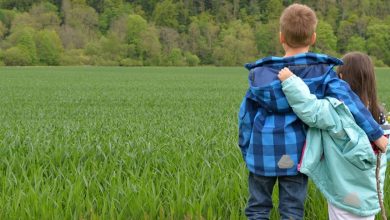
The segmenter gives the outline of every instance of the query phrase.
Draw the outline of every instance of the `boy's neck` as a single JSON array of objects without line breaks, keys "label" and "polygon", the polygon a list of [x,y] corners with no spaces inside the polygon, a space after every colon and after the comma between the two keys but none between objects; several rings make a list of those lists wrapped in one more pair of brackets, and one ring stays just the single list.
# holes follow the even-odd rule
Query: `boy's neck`
[{"label": "boy's neck", "polygon": [[285,53],[284,57],[287,57],[296,55],[297,54],[310,52],[309,51],[310,46],[304,47],[295,48],[291,48],[287,46],[284,46]]}]

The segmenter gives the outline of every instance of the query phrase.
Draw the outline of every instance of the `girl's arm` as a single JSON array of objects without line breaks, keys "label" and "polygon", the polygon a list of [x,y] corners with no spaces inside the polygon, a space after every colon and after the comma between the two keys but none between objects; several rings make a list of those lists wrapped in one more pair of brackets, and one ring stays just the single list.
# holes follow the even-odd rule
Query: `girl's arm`
[{"label": "girl's arm", "polygon": [[[300,78],[295,76],[288,68],[285,68],[280,71],[278,76],[282,83],[282,89],[289,103],[293,110],[300,119],[305,123],[311,127],[315,127],[326,130],[333,129],[336,125],[336,121],[339,120],[336,115],[330,112],[334,110],[328,100],[317,99],[315,95],[311,94],[307,86]],[[375,144],[382,152],[386,152],[388,141],[386,137],[382,135],[374,141]],[[370,113],[371,119],[372,117]]]},{"label": "girl's arm", "polygon": [[282,89],[287,99],[289,104],[292,108],[294,112],[303,122],[309,126],[327,130],[333,129],[336,125],[336,121],[338,121],[337,114],[331,114],[332,111],[334,111],[333,107],[329,101],[324,99],[318,99],[315,95],[311,94],[309,89],[305,83],[298,77],[293,74],[288,68],[285,68],[280,71],[278,76],[281,81]]}]

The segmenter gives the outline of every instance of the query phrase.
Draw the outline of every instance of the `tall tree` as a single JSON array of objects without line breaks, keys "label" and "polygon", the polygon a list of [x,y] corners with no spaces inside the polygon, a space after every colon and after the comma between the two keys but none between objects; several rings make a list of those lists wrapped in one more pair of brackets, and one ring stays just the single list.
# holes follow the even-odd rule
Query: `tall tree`
[{"label": "tall tree", "polygon": [[[35,64],[37,60],[36,45],[34,40],[35,32],[32,28],[24,27],[26,28],[20,29],[19,29],[10,35],[7,39],[7,40],[13,47],[8,49],[6,52],[5,56],[6,58],[7,54],[21,62],[20,65],[30,65]],[[13,55],[17,55],[18,53],[21,57],[20,59],[18,58],[13,57]],[[11,62],[13,61],[7,61],[7,63],[14,63],[11,65],[19,65],[16,63]],[[10,60],[10,57],[6,59]]]},{"label": "tall tree", "polygon": [[192,21],[189,27],[188,41],[189,45],[189,50],[196,55],[201,59],[203,64],[212,64],[213,62],[212,53],[218,39],[217,37],[220,29],[214,19],[210,14],[206,13],[202,13],[202,14],[196,17],[192,17]]},{"label": "tall tree", "polygon": [[141,39],[142,39],[140,43],[140,50],[141,56],[143,60],[144,65],[159,65],[161,60],[161,52],[162,46],[159,40],[159,34],[157,28],[153,26],[149,26],[148,28],[140,33]]},{"label": "tall tree", "polygon": [[279,20],[270,20],[269,23],[265,24],[258,24],[255,29],[256,29],[255,35],[256,39],[257,50],[259,51],[260,56],[268,56],[273,55],[277,56],[278,55],[282,55],[283,51],[282,49],[283,49],[279,41]]},{"label": "tall tree", "polygon": [[141,33],[147,30],[148,25],[146,20],[144,19],[139,15],[130,15],[128,16],[127,25],[127,43],[132,44],[139,45],[141,41]]},{"label": "tall tree", "polygon": [[155,8],[153,12],[153,21],[157,24],[155,25],[173,28],[178,28],[179,24],[177,18],[178,20],[178,5],[177,5],[171,0],[165,0],[160,3],[157,3]]},{"label": "tall tree", "polygon": [[215,15],[217,22],[222,23],[228,23],[233,20],[234,20],[234,7],[232,3],[228,1],[220,1],[219,5],[216,7],[215,8]]},{"label": "tall tree", "polygon": [[217,65],[225,65],[229,66],[236,65],[242,65],[247,62],[251,61],[255,59],[257,53],[255,43],[255,37],[252,29],[249,24],[242,23],[242,22],[238,20],[229,24],[228,28],[222,31],[220,35],[221,40],[220,44],[216,47],[214,51],[213,56]]},{"label": "tall tree", "polygon": [[267,5],[267,19],[270,20],[278,19],[280,16],[280,15],[284,8],[281,0],[270,0]]},{"label": "tall tree", "polygon": [[317,38],[314,48],[313,46],[314,51],[333,55],[336,55],[337,47],[337,39],[333,32],[331,25],[324,21],[320,20],[317,27]]},{"label": "tall tree", "polygon": [[0,21],[0,39],[4,39],[3,38],[5,35],[7,31],[7,29],[5,25]]},{"label": "tall tree", "polygon": [[94,9],[86,5],[84,0],[63,0],[61,10],[64,16],[64,23],[61,27],[60,31],[60,36],[66,48],[82,48],[86,46],[86,42],[90,41],[97,40],[99,36],[98,25],[98,15]]},{"label": "tall tree", "polygon": [[38,60],[40,64],[55,65],[59,65],[60,63],[60,57],[63,51],[63,48],[62,43],[58,35],[55,31],[51,30],[43,30],[39,32],[38,31],[36,38],[36,46],[37,50]]},{"label": "tall tree", "polygon": [[367,52],[366,41],[365,39],[359,36],[355,35],[349,39],[346,49],[346,51],[354,51]]},{"label": "tall tree", "polygon": [[377,22],[373,22],[369,24],[367,31],[367,37],[368,35],[367,44],[367,49],[369,53],[377,58],[381,59],[388,65],[390,65],[390,43],[389,45],[390,39],[390,25],[385,23]]},{"label": "tall tree", "polygon": [[106,32],[115,20],[123,15],[132,13],[133,12],[133,8],[131,4],[129,3],[125,3],[124,4],[122,0],[108,0],[101,3],[103,4],[103,8],[98,10],[102,10],[101,11],[99,18],[99,25],[100,29],[103,33],[107,33]]}]

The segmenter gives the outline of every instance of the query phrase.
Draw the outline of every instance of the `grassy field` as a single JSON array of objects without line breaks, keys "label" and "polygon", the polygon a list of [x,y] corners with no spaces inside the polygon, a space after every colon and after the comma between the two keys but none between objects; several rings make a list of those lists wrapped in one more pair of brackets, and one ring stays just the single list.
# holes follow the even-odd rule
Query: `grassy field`
[{"label": "grassy field", "polygon": [[[237,145],[237,111],[247,86],[247,73],[244,68],[218,68],[212,67],[188,68],[42,67],[0,68],[0,219],[221,219],[244,219],[243,211],[247,197],[247,171]],[[311,184],[306,206],[306,219],[327,219],[325,201]],[[390,69],[378,69],[379,97],[390,109]],[[390,185],[387,183],[385,195],[390,197]],[[390,198],[386,199],[386,207],[390,210]],[[278,219],[274,210],[272,219]]]}]

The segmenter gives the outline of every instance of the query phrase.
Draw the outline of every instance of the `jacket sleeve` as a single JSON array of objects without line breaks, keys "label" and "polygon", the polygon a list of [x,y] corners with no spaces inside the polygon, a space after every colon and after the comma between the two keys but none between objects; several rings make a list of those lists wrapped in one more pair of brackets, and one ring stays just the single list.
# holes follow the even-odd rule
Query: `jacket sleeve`
[{"label": "jacket sleeve", "polygon": [[[253,126],[253,121],[255,116],[256,110],[256,104],[253,100],[249,99],[245,96],[242,101],[241,105],[240,106],[238,117],[238,144],[241,150],[242,155],[244,159],[245,159],[250,142]],[[248,90],[247,93],[249,92]]]},{"label": "jacket sleeve", "polygon": [[337,114],[331,114],[331,111],[335,111],[327,99],[318,99],[315,95],[311,94],[309,89],[305,83],[297,76],[293,75],[283,82],[282,83],[282,89],[287,99],[289,104],[293,110],[296,115],[306,124],[311,127],[314,127],[325,130],[330,130],[336,126],[336,120]]},{"label": "jacket sleeve", "polygon": [[[300,78],[293,75],[282,83],[282,89],[286,96],[288,101],[296,115],[305,123],[311,127],[318,128],[322,130],[327,130],[329,135],[331,136],[335,144],[342,147],[341,151],[343,155],[343,157],[355,166],[362,170],[370,169],[375,166],[376,158],[370,146],[369,140],[355,137],[364,134],[362,130],[360,134],[351,127],[343,127],[340,121],[342,120],[329,99],[318,99],[315,95],[311,94],[309,89],[305,83]],[[359,146],[369,146],[367,147],[358,147],[358,141],[366,141],[366,144]],[[327,156],[325,152],[325,157]]]},{"label": "jacket sleeve", "polygon": [[367,135],[371,141],[375,141],[383,135],[383,131],[380,127],[378,123],[374,120],[371,114],[361,101],[359,97],[354,93],[346,82],[342,80],[335,76],[334,72],[331,72],[329,77],[325,91],[325,96],[330,96],[338,99],[344,102],[344,103],[349,109],[354,117],[355,120],[359,127],[361,127]]}]

